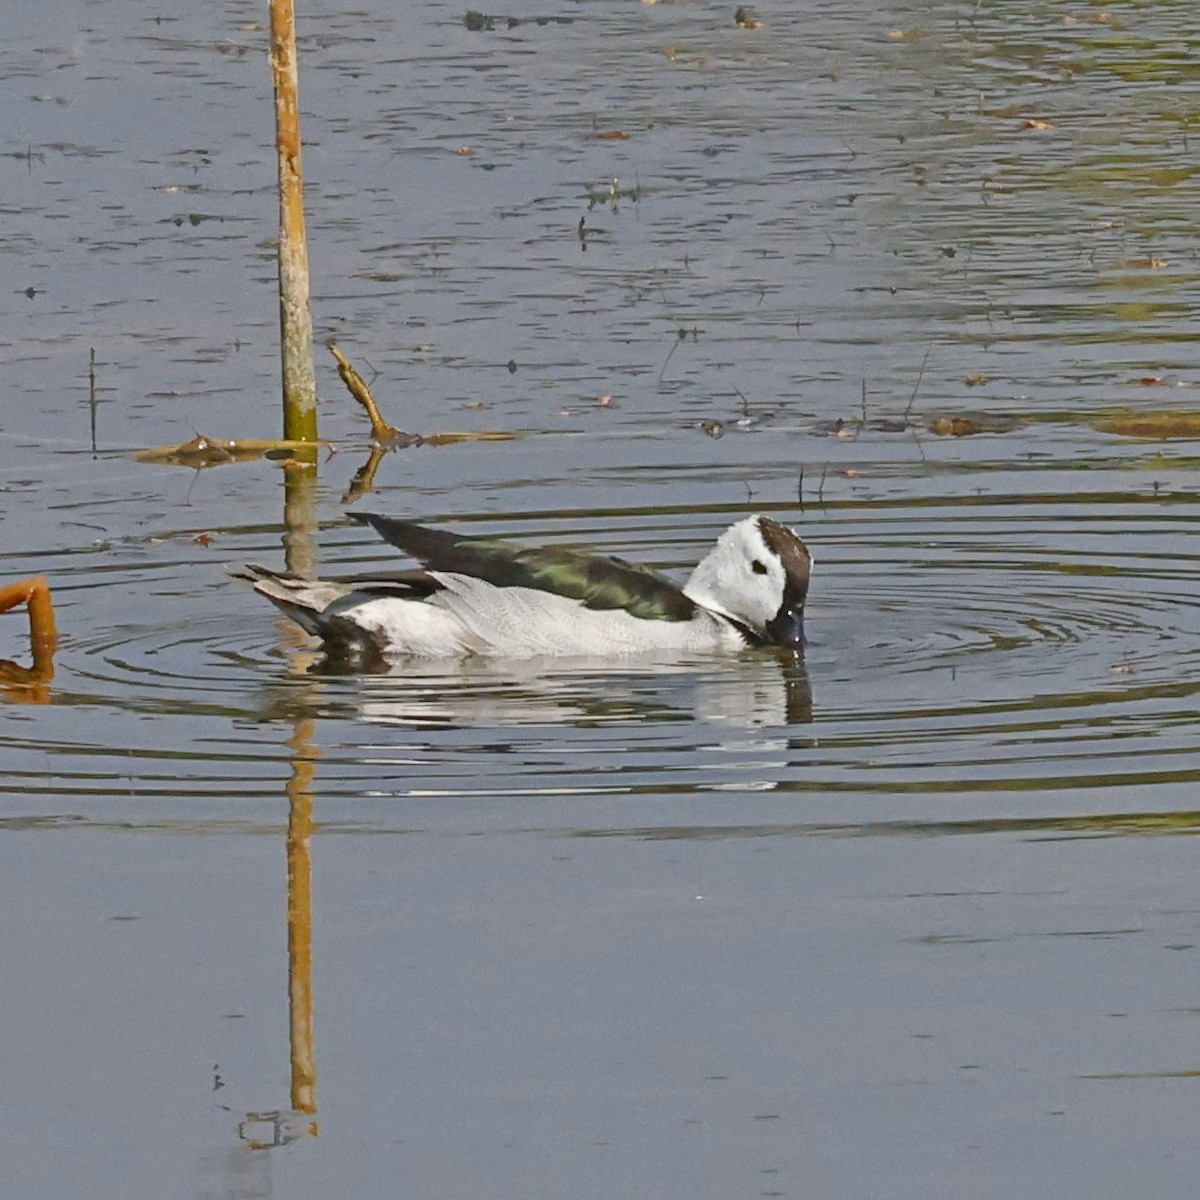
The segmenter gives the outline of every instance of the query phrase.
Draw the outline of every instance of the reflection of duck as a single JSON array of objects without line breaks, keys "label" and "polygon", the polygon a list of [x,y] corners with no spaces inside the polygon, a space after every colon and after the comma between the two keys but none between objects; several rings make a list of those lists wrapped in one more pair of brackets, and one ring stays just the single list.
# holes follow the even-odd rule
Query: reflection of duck
[{"label": "reflection of duck", "polygon": [[[467,728],[496,730],[567,726],[582,728],[637,725],[642,730],[686,720],[716,727],[767,730],[808,723],[814,718],[812,690],[800,652],[783,651],[771,654],[725,657],[659,654],[641,656],[636,660],[605,658],[483,658],[407,660],[357,683],[351,692],[341,688],[323,695],[340,715],[356,717],[370,723],[415,728]],[[332,664],[321,663],[309,669],[322,674]],[[335,707],[351,697],[352,710]]]},{"label": "reflection of duck", "polygon": [[453,534],[374,514],[353,514],[422,564],[424,569],[344,581],[307,580],[250,566],[243,573],[259,591],[333,652],[358,658],[410,654],[424,656],[640,655],[657,652],[732,652],[754,645],[800,646],[803,642],[803,610],[812,566],[809,551],[793,531],[766,517],[750,516],[729,527],[680,589],[648,569],[615,559],[550,548],[531,548],[497,540]]}]

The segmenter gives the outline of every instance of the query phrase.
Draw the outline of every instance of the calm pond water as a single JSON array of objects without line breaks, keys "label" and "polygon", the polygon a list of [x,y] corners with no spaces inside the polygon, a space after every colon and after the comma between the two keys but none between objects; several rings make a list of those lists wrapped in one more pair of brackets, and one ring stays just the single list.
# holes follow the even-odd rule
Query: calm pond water
[{"label": "calm pond water", "polygon": [[[737,515],[765,511],[800,528],[817,555],[806,660],[413,664],[388,676],[333,676],[227,568],[246,559],[281,567],[287,542],[335,571],[393,559],[342,512],[367,448],[364,423],[321,352],[322,432],[335,446],[310,483],[265,460],[196,471],[133,461],[145,446],[278,433],[272,122],[262,5],[241,0],[189,7],[70,1],[13,7],[0,50],[0,365],[0,582],[46,573],[64,634],[51,685],[4,691],[0,723],[0,1033],[6,1048],[0,1144],[14,1197],[479,1197],[1192,1197],[1197,1161],[1200,884],[1192,835],[1200,826],[1200,537],[1197,533],[1197,11],[1192,3],[758,3],[740,28],[731,3],[515,5],[484,28],[450,4],[306,3],[299,22],[315,322],[368,375],[388,418],[412,431],[520,434],[387,455],[362,506],[529,541],[596,547],[682,575]],[[0,619],[0,657],[28,660],[25,615]],[[288,536],[285,507],[315,527]]]}]

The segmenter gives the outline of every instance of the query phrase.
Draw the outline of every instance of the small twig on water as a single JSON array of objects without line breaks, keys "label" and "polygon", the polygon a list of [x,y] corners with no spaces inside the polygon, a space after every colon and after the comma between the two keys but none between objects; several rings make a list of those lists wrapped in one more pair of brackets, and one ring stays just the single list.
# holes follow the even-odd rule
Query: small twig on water
[{"label": "small twig on water", "polygon": [[[910,426],[910,416],[915,403],[932,347],[932,342],[927,348],[920,367],[908,405],[903,415],[904,425]],[[911,427],[914,439],[921,461],[923,469],[928,473],[929,467],[917,427]]]},{"label": "small twig on water", "polygon": [[95,365],[95,350],[93,346],[90,350],[89,369],[89,393],[90,415],[91,445],[93,459],[97,458],[97,399]]},{"label": "small twig on water", "polygon": [[908,422],[914,405],[916,400],[930,354],[932,349],[932,342],[927,348],[924,356],[911,394],[909,403],[903,415],[904,422]]},{"label": "small twig on water", "polygon": [[737,387],[733,387],[734,391],[741,401],[742,415],[742,419],[744,423],[749,424],[751,420],[748,398]]},{"label": "small twig on water", "polygon": [[673,342],[659,373],[658,382],[661,384],[668,365],[677,347],[687,336],[687,331],[680,327],[677,331],[677,337],[675,342]]}]

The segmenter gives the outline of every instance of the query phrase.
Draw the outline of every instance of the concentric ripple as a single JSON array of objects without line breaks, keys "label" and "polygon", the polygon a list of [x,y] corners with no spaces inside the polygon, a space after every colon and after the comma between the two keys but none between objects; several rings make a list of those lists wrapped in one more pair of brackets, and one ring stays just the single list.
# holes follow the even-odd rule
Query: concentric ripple
[{"label": "concentric ripple", "polygon": [[[328,675],[313,649],[242,585],[183,556],[110,574],[103,601],[85,591],[92,628],[65,638],[49,710],[8,740],[9,788],[30,793],[233,798],[276,794],[300,757],[313,761],[324,796],[350,801],[479,802],[514,796],[596,796],[806,795],[805,821],[841,815],[836,797],[904,798],[906,820],[917,797],[1042,794],[1123,788],[1122,806],[1158,807],[1200,780],[1200,585],[1200,548],[1191,529],[1192,507],[1129,497],[1118,504],[1065,496],[978,502],[846,504],[803,515],[819,565],[809,609],[810,644],[802,663],[761,651],[731,660],[402,663],[384,676]],[[633,514],[580,529],[578,517],[546,515],[525,540],[584,542],[683,571],[723,527],[729,514],[695,511],[670,521]],[[360,565],[386,556],[368,531],[328,530],[327,557]],[[231,535],[225,547],[250,559],[271,554],[258,535]],[[67,564],[63,624],[78,609]],[[315,720],[320,730],[297,750],[296,724]]]}]

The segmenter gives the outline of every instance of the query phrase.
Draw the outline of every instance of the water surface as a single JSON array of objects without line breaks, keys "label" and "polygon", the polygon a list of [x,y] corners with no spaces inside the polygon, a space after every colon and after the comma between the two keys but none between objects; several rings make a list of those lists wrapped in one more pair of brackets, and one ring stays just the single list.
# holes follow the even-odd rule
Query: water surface
[{"label": "water surface", "polygon": [[[387,676],[331,676],[226,565],[285,560],[285,469],[268,460],[195,472],[132,461],[146,445],[277,433],[271,112],[261,8],[242,0],[180,13],[81,2],[13,13],[0,55],[3,411],[0,415],[0,578],[50,577],[63,636],[52,685],[7,692],[0,713],[0,1030],[9,1049],[0,1147],[20,1196],[90,1195],[544,1197],[720,1195],[1183,1197],[1194,1193],[1196,873],[1200,555],[1193,438],[1125,436],[1112,416],[1195,413],[1194,14],[1190,5],[758,4],[761,29],[738,28],[730,6],[569,3],[473,31],[453,5],[308,5],[299,25],[316,324],[367,374],[389,419],[411,430],[522,434],[388,455],[363,506],[539,543],[591,546],[683,576],[729,522],[757,510],[798,526],[817,557],[804,664],[756,653],[730,661],[411,664]],[[343,516],[343,497],[366,454],[364,423],[324,360],[322,431],[336,445],[309,492],[290,485],[322,566],[343,571],[392,560],[388,549]],[[23,614],[0,619],[0,657],[27,660]]]}]

